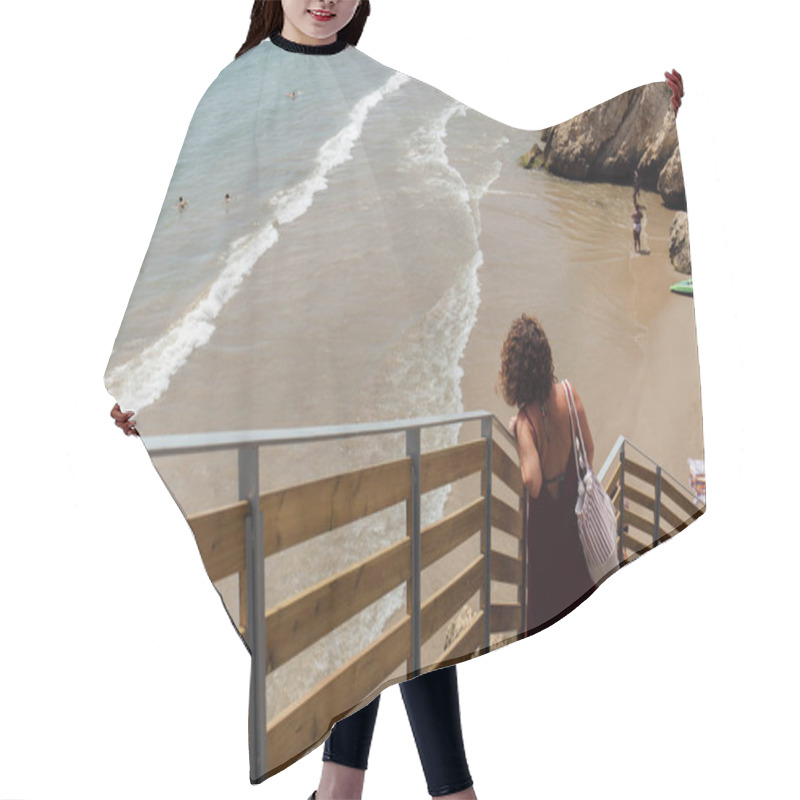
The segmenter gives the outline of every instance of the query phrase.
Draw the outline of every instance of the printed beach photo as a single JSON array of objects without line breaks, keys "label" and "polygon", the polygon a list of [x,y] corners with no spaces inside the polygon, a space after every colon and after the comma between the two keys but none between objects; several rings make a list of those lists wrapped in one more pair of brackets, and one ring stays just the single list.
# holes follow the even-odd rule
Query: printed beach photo
[{"label": "printed beach photo", "polygon": [[[206,569],[263,678],[257,696],[267,739],[267,768],[254,777],[277,772],[321,742],[335,721],[374,697],[387,685],[441,665],[465,660],[549,626],[578,606],[613,570],[589,576],[578,537],[541,537],[557,510],[543,507],[574,492],[587,460],[576,465],[580,439],[570,424],[568,385],[573,388],[589,462],[616,509],[615,570],[681,531],[705,511],[704,451],[686,200],[670,90],[662,82],[639,87],[546,131],[524,131],[501,124],[353,49],[288,71],[282,61],[296,57],[266,41],[224,70],[203,98],[194,117],[108,365],[105,385],[124,410],[136,411],[137,428],[165,484],[189,522]],[[525,468],[532,441],[539,472]],[[531,388],[546,351],[549,366]]]}]

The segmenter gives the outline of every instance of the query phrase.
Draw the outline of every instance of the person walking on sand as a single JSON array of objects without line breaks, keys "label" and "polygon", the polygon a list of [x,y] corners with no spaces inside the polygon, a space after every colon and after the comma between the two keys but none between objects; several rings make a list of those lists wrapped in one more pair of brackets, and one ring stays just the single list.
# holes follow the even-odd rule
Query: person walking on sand
[{"label": "person walking on sand", "polygon": [[633,234],[634,252],[641,253],[641,241],[642,221],[643,217],[642,208],[638,203],[635,203],[635,209],[631,216],[633,223]]}]

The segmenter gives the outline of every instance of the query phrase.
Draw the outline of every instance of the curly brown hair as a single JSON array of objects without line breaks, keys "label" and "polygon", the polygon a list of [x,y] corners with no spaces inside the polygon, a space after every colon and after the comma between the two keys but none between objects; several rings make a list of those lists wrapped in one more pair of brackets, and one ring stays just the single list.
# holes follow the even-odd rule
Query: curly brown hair
[{"label": "curly brown hair", "polygon": [[507,404],[520,408],[532,403],[541,403],[546,400],[555,381],[554,367],[550,345],[543,329],[537,319],[524,314],[513,321],[504,341],[501,353],[501,367],[499,375],[499,386]]}]

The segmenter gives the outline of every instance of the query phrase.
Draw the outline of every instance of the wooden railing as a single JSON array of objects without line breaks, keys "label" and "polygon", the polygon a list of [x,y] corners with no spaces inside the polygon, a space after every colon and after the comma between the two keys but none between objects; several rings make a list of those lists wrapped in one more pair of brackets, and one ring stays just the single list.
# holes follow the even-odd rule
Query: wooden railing
[{"label": "wooden railing", "polygon": [[[379,691],[394,674],[394,681],[486,652],[496,633],[506,642],[525,631],[525,552],[524,543],[525,493],[512,439],[503,425],[489,413],[478,413],[371,425],[149,439],[147,447],[153,456],[230,449],[239,450],[240,502],[188,517],[207,571],[213,582],[238,574],[240,599],[239,628],[253,656],[250,723],[251,775],[256,780],[315,746],[326,734],[331,722]],[[405,505],[405,532],[400,540],[270,608],[264,608],[264,559],[397,504]],[[375,640],[295,702],[267,720],[263,677],[285,664],[376,601],[405,584],[407,611]],[[268,492],[258,492],[258,448],[278,444],[315,442],[357,436],[375,436],[401,432],[406,436],[406,457]],[[480,489],[463,506],[423,529],[420,523],[421,499],[424,494],[473,475],[480,475]],[[422,602],[420,573],[474,537],[479,537],[480,553]],[[422,428],[480,422],[480,436],[457,446],[421,453],[420,436]],[[435,658],[422,663],[421,649],[473,602],[478,608]],[[515,602],[492,602],[492,584],[511,584]],[[492,546],[492,530],[513,536],[513,555]]]},{"label": "wooden railing", "polygon": [[685,528],[705,512],[705,504],[697,501],[692,490],[666,471],[645,453],[623,437],[619,437],[598,474],[617,510],[619,556],[621,565],[625,565]]},{"label": "wooden railing", "polygon": [[[239,452],[240,502],[188,517],[209,577],[215,582],[232,575],[239,575],[239,628],[253,656],[250,720],[251,774],[255,780],[305,753],[325,736],[332,721],[372,697],[391,680],[395,681],[486,652],[498,634],[504,643],[523,636],[526,629],[526,496],[512,439],[503,425],[487,411],[455,416],[340,427],[158,438],[147,440],[151,456],[233,449]],[[618,510],[620,564],[625,564],[684,528],[705,510],[694,502],[692,492],[621,436],[598,474]],[[398,504],[405,504],[405,531],[396,542],[272,607],[264,608],[264,559]],[[304,652],[337,627],[403,584],[406,588],[407,608],[379,637],[307,692],[303,697],[266,720],[265,676]],[[402,433],[407,441],[405,457],[265,493],[259,492],[258,449],[274,445]],[[420,523],[420,502],[424,494],[479,473],[481,489],[461,507],[423,529]],[[420,573],[474,537],[479,537],[480,553],[422,602]],[[480,436],[461,444],[422,454],[419,436],[423,428],[480,422]],[[421,648],[472,604],[477,607],[434,658],[422,663]],[[511,584],[515,602],[494,602],[493,584]],[[493,530],[512,536],[512,554],[492,545]]]}]

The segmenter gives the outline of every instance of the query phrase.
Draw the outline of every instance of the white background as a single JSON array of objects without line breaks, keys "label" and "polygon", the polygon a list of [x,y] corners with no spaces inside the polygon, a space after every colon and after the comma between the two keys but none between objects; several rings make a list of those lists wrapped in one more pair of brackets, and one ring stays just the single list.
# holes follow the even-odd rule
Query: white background
[{"label": "white background", "polygon": [[[689,202],[706,440],[709,513],[674,541],[618,575],[577,612],[539,636],[459,667],[463,720],[469,760],[480,798],[796,798],[797,634],[797,473],[793,468],[796,349],[796,107],[788,21],[768,2],[742,16],[734,4],[658,3],[531,4],[517,0],[376,0],[361,49],[507,123],[532,129],[554,124],[676,67],[686,79],[679,129]],[[248,784],[247,714],[249,661],[204,573],[192,536],[140,445],[112,426],[102,375],[192,112],[203,91],[237,50],[246,32],[251,0],[140,0],[136,3],[52,2],[2,5],[2,161],[2,510],[0,522],[0,798],[306,798],[317,784],[320,754],[313,754],[259,787]],[[364,798],[425,798],[425,786],[397,688],[384,692]]]}]

